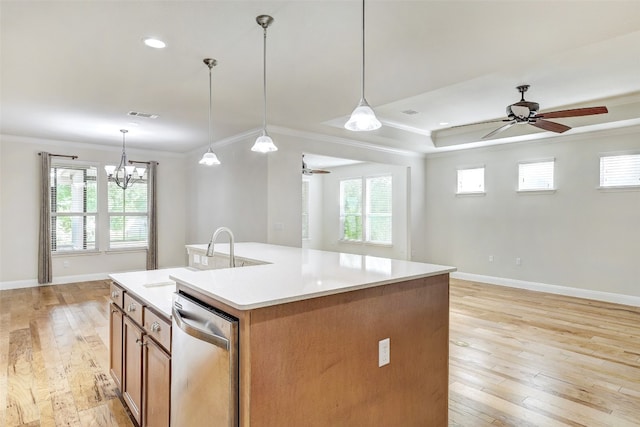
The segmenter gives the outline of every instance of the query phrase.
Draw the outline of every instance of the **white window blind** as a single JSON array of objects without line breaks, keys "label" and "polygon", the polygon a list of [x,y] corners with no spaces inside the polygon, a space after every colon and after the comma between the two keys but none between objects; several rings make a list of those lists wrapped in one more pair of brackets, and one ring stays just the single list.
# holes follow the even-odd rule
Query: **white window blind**
[{"label": "white window blind", "polygon": [[341,239],[348,241],[358,241],[379,244],[392,244],[392,176],[377,176],[375,177],[364,177],[342,180],[340,182],[340,217]]},{"label": "white window blind", "polygon": [[143,248],[147,247],[148,233],[147,181],[146,176],[141,180],[136,182],[125,190],[122,189],[113,182],[108,182],[109,241],[109,249]]},{"label": "white window blind", "polygon": [[97,198],[97,167],[79,164],[72,165],[53,163],[50,170],[51,220],[51,246],[52,253],[67,253],[77,251],[96,250]]},{"label": "white window blind", "polygon": [[518,168],[518,191],[549,190],[554,189],[554,170],[555,160],[548,160],[550,161],[532,162],[527,162],[519,163]]},{"label": "white window blind", "polygon": [[640,154],[628,155],[604,156],[600,158],[600,187],[617,187],[640,186]]},{"label": "white window blind", "polygon": [[481,193],[485,191],[484,180],[485,167],[480,167],[478,168],[458,169],[457,174],[457,194],[472,193]]},{"label": "white window blind", "polygon": [[309,181],[303,178],[302,183],[302,239],[309,239],[309,209]]}]

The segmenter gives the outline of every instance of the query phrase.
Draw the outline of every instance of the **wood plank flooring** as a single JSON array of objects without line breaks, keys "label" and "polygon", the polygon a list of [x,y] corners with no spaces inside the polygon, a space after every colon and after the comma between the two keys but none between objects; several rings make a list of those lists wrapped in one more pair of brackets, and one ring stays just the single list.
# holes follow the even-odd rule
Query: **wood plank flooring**
[{"label": "wood plank flooring", "polygon": [[[640,426],[640,309],[625,306],[461,281],[451,280],[451,299],[449,426],[481,427],[486,426],[565,426],[611,427]],[[108,285],[105,280],[47,287],[0,291],[0,427],[28,426],[133,426],[108,374]]]},{"label": "wood plank flooring", "polygon": [[108,309],[109,289],[107,280],[54,286],[0,291],[0,426],[133,426],[124,407],[117,396],[115,386],[108,373],[109,364],[108,353]]},{"label": "wood plank flooring", "polygon": [[604,426],[609,427],[640,426],[640,308],[462,281],[451,279],[451,293],[449,426]]}]

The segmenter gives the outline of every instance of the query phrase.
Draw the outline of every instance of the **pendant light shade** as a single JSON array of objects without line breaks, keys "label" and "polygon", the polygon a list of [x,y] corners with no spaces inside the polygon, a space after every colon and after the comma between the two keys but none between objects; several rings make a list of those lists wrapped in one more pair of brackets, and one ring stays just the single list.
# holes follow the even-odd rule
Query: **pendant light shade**
[{"label": "pendant light shade", "polygon": [[265,153],[277,151],[277,148],[268,134],[266,126],[267,120],[267,102],[266,79],[266,49],[267,29],[275,19],[268,15],[261,15],[256,18],[257,23],[263,28],[263,98],[264,102],[263,107],[263,128],[262,133],[256,140],[251,150],[256,152]]},{"label": "pendant light shade", "polygon": [[213,66],[217,65],[217,60],[209,58],[205,58],[203,61],[209,69],[209,130],[208,134],[209,138],[209,147],[207,152],[203,156],[199,162],[199,164],[205,165],[207,166],[218,165],[221,163],[212,149],[212,90],[211,71]]},{"label": "pendant light shade", "polygon": [[360,101],[352,113],[350,118],[345,125],[345,129],[352,131],[370,131],[378,129],[382,126],[380,122],[376,117],[374,112],[366,100],[364,93],[365,85],[365,0],[362,0],[362,53],[361,76],[361,97]]}]

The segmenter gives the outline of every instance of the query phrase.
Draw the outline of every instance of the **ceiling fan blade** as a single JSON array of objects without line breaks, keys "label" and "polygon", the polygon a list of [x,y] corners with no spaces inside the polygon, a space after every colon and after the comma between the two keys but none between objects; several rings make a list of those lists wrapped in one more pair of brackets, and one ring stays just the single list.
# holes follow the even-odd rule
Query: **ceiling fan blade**
[{"label": "ceiling fan blade", "polygon": [[495,123],[512,121],[509,119],[496,119],[498,120],[493,120],[478,122],[460,125],[452,126],[448,128],[451,129],[464,127],[478,125],[482,124]]},{"label": "ceiling fan blade", "polygon": [[541,129],[558,133],[562,133],[572,128],[571,127],[558,123],[540,119],[528,123],[532,125]]},{"label": "ceiling fan blade", "polygon": [[316,169],[309,171],[313,174],[327,174],[332,172],[325,170],[314,170]]},{"label": "ceiling fan blade", "polygon": [[516,124],[516,120],[512,121],[511,121],[505,125],[502,126],[498,128],[486,135],[481,138],[483,139],[487,139],[507,129]]},{"label": "ceiling fan blade", "polygon": [[534,118],[542,118],[546,119],[551,118],[558,118],[573,117],[590,115],[603,114],[608,113],[608,109],[604,106],[599,106],[597,107],[590,107],[574,109],[556,111],[544,113],[537,114]]}]

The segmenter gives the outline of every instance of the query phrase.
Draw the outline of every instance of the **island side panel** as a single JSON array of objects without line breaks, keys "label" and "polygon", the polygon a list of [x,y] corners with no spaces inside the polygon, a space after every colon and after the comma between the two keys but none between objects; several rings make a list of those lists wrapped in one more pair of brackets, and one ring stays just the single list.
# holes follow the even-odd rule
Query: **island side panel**
[{"label": "island side panel", "polygon": [[[251,385],[250,415],[251,427],[292,425],[317,426],[423,426],[438,427],[447,425],[448,381],[449,274],[435,276],[254,310],[251,314]],[[378,368],[378,341],[390,337],[390,364]]]}]

